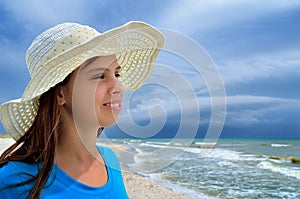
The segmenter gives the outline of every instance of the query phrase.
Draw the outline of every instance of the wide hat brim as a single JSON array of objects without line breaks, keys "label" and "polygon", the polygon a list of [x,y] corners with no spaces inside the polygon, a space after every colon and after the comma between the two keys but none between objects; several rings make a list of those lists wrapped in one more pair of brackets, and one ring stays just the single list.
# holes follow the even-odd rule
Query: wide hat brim
[{"label": "wide hat brim", "polygon": [[0,117],[4,127],[10,136],[16,140],[20,138],[29,128],[32,124],[38,111],[40,95],[47,91],[54,86],[63,80],[86,60],[96,56],[103,56],[115,54],[117,58],[118,62],[121,67],[121,75],[120,80],[126,88],[135,90],[142,86],[143,82],[150,76],[153,70],[156,58],[164,43],[164,38],[161,32],[149,25],[142,22],[129,22],[129,23],[101,34],[88,41],[69,50],[45,62],[39,71],[34,75],[24,91],[22,98],[4,103],[0,108]]}]

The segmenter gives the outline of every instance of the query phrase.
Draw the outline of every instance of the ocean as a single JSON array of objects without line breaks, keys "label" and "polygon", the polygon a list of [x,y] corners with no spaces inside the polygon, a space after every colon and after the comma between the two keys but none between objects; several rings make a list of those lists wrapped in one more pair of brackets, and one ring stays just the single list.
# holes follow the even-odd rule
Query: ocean
[{"label": "ocean", "polygon": [[[198,139],[194,140],[174,139],[110,139],[109,142],[127,146],[128,150],[121,153],[121,163],[124,168],[152,179],[170,188],[183,193],[195,199],[204,198],[237,199],[269,199],[284,198],[289,199],[296,198],[300,198],[300,139],[219,139],[217,143],[211,143]],[[100,142],[107,142],[108,140],[99,139]]]}]

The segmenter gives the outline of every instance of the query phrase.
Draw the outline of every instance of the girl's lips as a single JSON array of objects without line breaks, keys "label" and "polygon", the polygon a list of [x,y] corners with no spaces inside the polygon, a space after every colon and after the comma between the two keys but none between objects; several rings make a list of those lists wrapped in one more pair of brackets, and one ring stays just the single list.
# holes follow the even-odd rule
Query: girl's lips
[{"label": "girl's lips", "polygon": [[105,107],[114,111],[121,111],[122,109],[122,104],[119,102],[111,102],[103,104]]}]

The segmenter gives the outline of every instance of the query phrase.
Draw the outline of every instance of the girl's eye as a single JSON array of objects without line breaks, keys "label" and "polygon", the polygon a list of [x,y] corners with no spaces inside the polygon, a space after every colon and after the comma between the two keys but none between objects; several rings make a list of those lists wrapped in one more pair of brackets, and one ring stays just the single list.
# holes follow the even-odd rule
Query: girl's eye
[{"label": "girl's eye", "polygon": [[[91,79],[97,79],[95,80],[100,79],[105,79],[105,75],[103,74],[98,74],[100,75],[96,75]],[[118,78],[120,77],[120,74],[119,73],[115,73],[115,77]]]},{"label": "girl's eye", "polygon": [[104,79],[106,77],[103,75],[97,75],[92,78],[93,79]]}]

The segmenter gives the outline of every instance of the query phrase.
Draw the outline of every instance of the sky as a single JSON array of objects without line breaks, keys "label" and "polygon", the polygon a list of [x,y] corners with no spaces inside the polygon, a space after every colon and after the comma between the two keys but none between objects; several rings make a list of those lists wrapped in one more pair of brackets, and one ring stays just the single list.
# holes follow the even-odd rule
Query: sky
[{"label": "sky", "polygon": [[[25,58],[26,50],[36,36],[49,27],[66,21],[90,25],[101,33],[132,20],[146,22],[162,31],[166,38],[166,45],[158,57],[156,69],[142,88],[136,92],[127,92],[124,101],[124,110],[117,125],[106,129],[104,136],[113,137],[156,138],[160,137],[197,138],[209,137],[236,138],[300,138],[300,4],[298,0],[283,1],[279,0],[267,0],[263,1],[253,0],[173,0],[110,1],[84,0],[13,0],[0,0],[0,103],[21,97],[30,77],[26,67]],[[5,130],[0,125],[0,132],[5,134]]]}]

